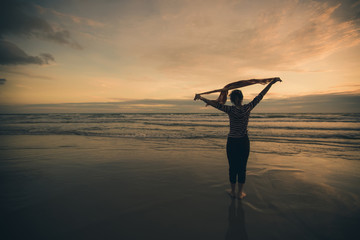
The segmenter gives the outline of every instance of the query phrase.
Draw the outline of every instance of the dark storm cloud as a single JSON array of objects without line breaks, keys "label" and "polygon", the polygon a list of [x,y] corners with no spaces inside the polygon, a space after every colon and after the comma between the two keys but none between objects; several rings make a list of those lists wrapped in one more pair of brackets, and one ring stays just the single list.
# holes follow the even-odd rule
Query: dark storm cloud
[{"label": "dark storm cloud", "polygon": [[4,41],[4,36],[11,34],[21,37],[42,39],[73,47],[77,49],[81,49],[81,46],[75,41],[71,39],[70,33],[66,30],[61,28],[57,29],[51,25],[45,20],[33,14],[34,10],[33,6],[31,4],[24,2],[19,2],[11,0],[2,0],[0,3],[0,64],[4,65],[19,64],[47,64],[51,61],[54,61],[54,57],[50,54],[46,53],[39,56],[31,56],[14,44],[5,40]]},{"label": "dark storm cloud", "polygon": [[41,65],[43,64],[47,64],[51,61],[54,61],[54,57],[50,54],[46,53],[42,54],[39,55],[41,56],[30,56],[27,54],[21,49],[14,44],[10,42],[3,40],[0,39],[0,64],[3,65],[11,65],[32,64],[37,64]]},{"label": "dark storm cloud", "polygon": [[67,30],[61,29],[57,29],[49,24],[46,20],[31,14],[31,10],[34,9],[32,5],[28,3],[22,3],[11,0],[6,0],[0,2],[0,36],[8,34],[23,35],[21,36],[41,38],[46,40],[53,41],[60,44],[68,45],[75,48],[81,48],[81,46],[73,40],[71,39],[70,34]]},{"label": "dark storm cloud", "polygon": [[6,83],[6,79],[0,79],[0,85],[4,85]]}]

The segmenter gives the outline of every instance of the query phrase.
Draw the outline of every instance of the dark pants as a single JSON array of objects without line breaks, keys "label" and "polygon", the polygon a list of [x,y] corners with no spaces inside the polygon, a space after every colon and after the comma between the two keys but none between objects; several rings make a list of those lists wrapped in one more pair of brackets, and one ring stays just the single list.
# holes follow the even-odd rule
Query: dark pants
[{"label": "dark pants", "polygon": [[227,156],[229,164],[229,178],[231,183],[236,183],[236,178],[238,175],[238,182],[241,183],[245,183],[246,175],[246,167],[249,154],[250,146],[249,139],[247,135],[243,136],[245,137],[239,138],[234,138],[228,137],[226,149],[227,149]]}]

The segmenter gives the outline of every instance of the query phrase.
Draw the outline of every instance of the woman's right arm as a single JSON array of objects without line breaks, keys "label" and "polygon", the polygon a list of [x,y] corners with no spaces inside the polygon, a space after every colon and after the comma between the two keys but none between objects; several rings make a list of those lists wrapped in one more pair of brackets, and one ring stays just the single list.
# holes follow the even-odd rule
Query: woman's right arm
[{"label": "woman's right arm", "polygon": [[199,94],[196,94],[194,100],[200,100],[204,101],[207,104],[212,106],[213,107],[218,109],[219,110],[227,113],[230,112],[230,106],[225,105],[218,102],[219,101],[211,100],[207,99],[203,97]]}]

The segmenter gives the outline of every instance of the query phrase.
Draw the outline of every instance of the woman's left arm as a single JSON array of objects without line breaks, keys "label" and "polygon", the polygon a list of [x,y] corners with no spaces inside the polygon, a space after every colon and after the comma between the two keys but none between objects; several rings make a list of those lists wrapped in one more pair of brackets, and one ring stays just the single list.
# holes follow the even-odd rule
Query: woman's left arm
[{"label": "woman's left arm", "polygon": [[267,92],[268,92],[272,85],[279,81],[279,82],[283,82],[282,81],[279,77],[275,78],[259,93],[249,104],[246,104],[249,106],[248,110],[251,111],[262,99]]}]

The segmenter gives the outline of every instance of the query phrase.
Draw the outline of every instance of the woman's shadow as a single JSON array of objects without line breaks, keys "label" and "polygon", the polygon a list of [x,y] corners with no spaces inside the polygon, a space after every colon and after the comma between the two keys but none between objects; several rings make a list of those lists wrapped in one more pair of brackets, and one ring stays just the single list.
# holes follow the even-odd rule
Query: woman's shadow
[{"label": "woman's shadow", "polygon": [[232,199],[229,208],[228,215],[228,219],[229,223],[227,232],[225,238],[225,240],[236,239],[242,239],[247,240],[248,238],[246,230],[245,221],[245,215],[242,204],[241,200]]}]

